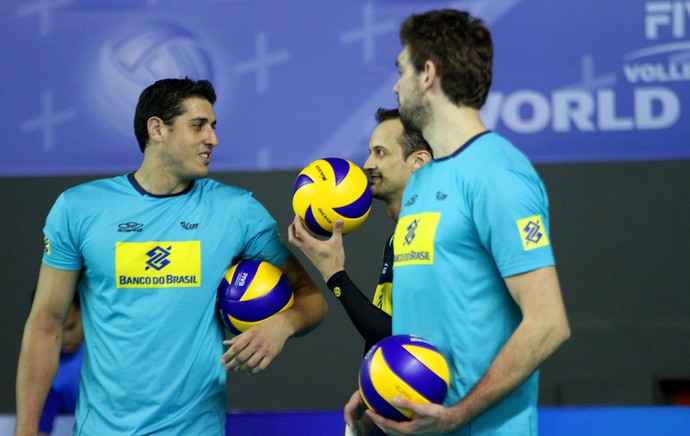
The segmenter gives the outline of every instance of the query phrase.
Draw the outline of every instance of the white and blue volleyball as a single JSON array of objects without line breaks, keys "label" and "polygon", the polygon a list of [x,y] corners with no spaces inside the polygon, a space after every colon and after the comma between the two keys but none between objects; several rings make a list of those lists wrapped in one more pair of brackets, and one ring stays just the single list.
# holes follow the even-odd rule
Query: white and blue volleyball
[{"label": "white and blue volleyball", "polygon": [[267,262],[261,261],[241,261],[228,270],[217,289],[217,299],[219,312],[225,327],[234,334],[239,334],[282,311],[292,306],[294,302],[294,296],[287,280],[280,269]]},{"label": "white and blue volleyball", "polygon": [[294,185],[292,202],[293,209],[307,227],[315,233],[326,236],[332,233],[334,225],[337,220],[344,220],[343,233],[348,233],[353,231],[365,221],[371,209],[372,197],[367,177],[363,170],[355,164],[345,159],[331,157],[314,161],[304,168],[299,174]]},{"label": "white and blue volleyball", "polygon": [[365,356],[359,372],[359,389],[365,404],[381,416],[398,421],[410,420],[413,415],[408,411],[396,408],[391,402],[393,397],[400,396],[417,404],[443,403],[447,394],[450,383],[450,374],[447,362],[438,349],[424,339],[413,335],[397,335],[383,339],[370,349]]}]

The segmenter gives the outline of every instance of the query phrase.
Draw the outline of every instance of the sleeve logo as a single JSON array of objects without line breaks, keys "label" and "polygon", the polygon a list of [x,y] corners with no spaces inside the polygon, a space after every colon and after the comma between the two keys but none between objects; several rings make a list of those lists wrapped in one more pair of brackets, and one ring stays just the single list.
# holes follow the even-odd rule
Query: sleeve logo
[{"label": "sleeve logo", "polygon": [[51,250],[50,239],[46,236],[44,236],[44,251],[49,257],[51,254]]},{"label": "sleeve logo", "polygon": [[524,251],[528,251],[537,248],[547,246],[549,245],[548,237],[544,228],[542,217],[540,215],[536,215],[516,221]]}]

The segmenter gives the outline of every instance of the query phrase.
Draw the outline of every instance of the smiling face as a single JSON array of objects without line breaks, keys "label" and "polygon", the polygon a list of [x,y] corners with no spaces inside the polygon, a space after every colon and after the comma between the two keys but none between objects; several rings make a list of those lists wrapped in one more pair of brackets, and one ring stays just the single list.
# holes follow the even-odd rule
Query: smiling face
[{"label": "smiling face", "polygon": [[408,49],[406,46],[399,55],[396,64],[400,75],[398,80],[394,86],[393,91],[397,94],[401,120],[407,130],[421,132],[424,127],[427,123],[429,118],[428,111],[424,104],[422,88],[420,82],[420,74],[416,72],[410,60]]},{"label": "smiling face", "polygon": [[208,176],[208,167],[210,163],[212,150],[219,144],[215,131],[216,119],[211,103],[203,98],[189,98],[182,103],[185,111],[175,119],[172,125],[161,124],[161,133],[162,145],[165,149],[165,154],[163,158],[163,166],[170,175],[182,181],[187,181],[202,178]]},{"label": "smiling face", "polygon": [[399,202],[413,168],[414,159],[413,155],[404,159],[402,148],[398,141],[403,132],[403,127],[398,117],[381,122],[375,129],[372,134],[369,145],[370,154],[362,167],[369,172],[372,196],[389,204]]}]

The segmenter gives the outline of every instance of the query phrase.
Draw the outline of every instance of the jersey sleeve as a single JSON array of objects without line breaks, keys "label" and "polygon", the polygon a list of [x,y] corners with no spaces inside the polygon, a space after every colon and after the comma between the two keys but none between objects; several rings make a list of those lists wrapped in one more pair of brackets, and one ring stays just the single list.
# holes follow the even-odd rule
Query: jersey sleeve
[{"label": "jersey sleeve", "polygon": [[481,179],[482,183],[475,187],[476,194],[473,200],[473,216],[481,243],[492,255],[502,276],[507,277],[550,265],[555,263],[549,237],[548,199],[544,187],[536,173],[519,169],[507,169],[503,168]]},{"label": "jersey sleeve", "polygon": [[79,244],[73,229],[73,224],[74,217],[70,217],[70,212],[68,206],[67,196],[64,192],[58,198],[48,214],[44,228],[44,244],[43,263],[55,268],[63,270],[80,270],[83,265],[83,259],[79,250]]},{"label": "jersey sleeve", "polygon": [[288,259],[290,252],[283,242],[277,227],[277,223],[264,206],[249,193],[249,197],[246,210],[246,242],[242,258],[247,259],[258,259],[267,261],[278,267]]}]

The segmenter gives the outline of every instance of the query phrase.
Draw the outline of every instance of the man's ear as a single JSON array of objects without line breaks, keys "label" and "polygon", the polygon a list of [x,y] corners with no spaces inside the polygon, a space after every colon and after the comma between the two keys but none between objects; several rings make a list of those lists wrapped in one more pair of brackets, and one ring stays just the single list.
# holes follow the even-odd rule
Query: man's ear
[{"label": "man's ear", "polygon": [[432,160],[432,155],[426,150],[417,150],[410,156],[413,160],[412,165],[412,171],[415,171],[427,163]]},{"label": "man's ear", "polygon": [[427,89],[432,87],[440,78],[436,69],[435,64],[429,60],[424,63],[424,77],[423,86]]},{"label": "man's ear", "polygon": [[164,123],[161,118],[157,117],[150,117],[147,122],[147,126],[149,138],[155,142],[160,142],[162,137],[162,132]]}]

